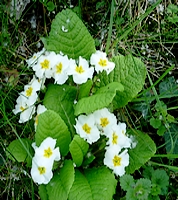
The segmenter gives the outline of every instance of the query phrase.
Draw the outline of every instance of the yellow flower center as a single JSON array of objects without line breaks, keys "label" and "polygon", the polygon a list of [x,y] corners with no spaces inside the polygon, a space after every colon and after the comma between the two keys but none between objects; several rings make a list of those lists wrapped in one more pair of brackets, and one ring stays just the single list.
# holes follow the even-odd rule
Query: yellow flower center
[{"label": "yellow flower center", "polygon": [[25,110],[25,108],[21,106],[20,105],[20,110],[23,111]]},{"label": "yellow flower center", "polygon": [[49,60],[45,59],[44,61],[39,64],[41,64],[41,68],[44,69],[49,69],[49,62],[50,64]]},{"label": "yellow flower center", "polygon": [[89,126],[85,123],[82,127],[84,131],[88,134],[90,134],[91,128],[90,126]]},{"label": "yellow flower center", "polygon": [[32,95],[33,88],[31,87],[29,87],[26,91],[26,96],[28,97]]},{"label": "yellow flower center", "polygon": [[119,135],[116,135],[115,131],[112,136],[112,142],[113,146],[115,144],[117,144],[118,136]]},{"label": "yellow flower center", "polygon": [[44,152],[44,157],[49,158],[53,153],[50,147],[47,148],[49,149],[45,149]]},{"label": "yellow flower center", "polygon": [[75,71],[79,73],[80,74],[81,74],[85,71],[82,66],[76,66],[76,67]]},{"label": "yellow flower center", "polygon": [[36,126],[38,123],[38,119],[39,113],[37,116],[36,114],[35,121]]},{"label": "yellow flower center", "polygon": [[100,59],[100,62],[99,60],[98,64],[103,67],[107,66],[107,60],[105,59]]},{"label": "yellow flower center", "polygon": [[106,118],[101,118],[100,120],[100,124],[102,127],[106,127],[109,123],[108,119]]},{"label": "yellow flower center", "polygon": [[46,168],[44,167],[38,167],[38,168],[40,175],[47,173],[46,172]]},{"label": "yellow flower center", "polygon": [[63,71],[62,70],[63,66],[61,62],[57,65],[56,66],[56,73],[59,74]]},{"label": "yellow flower center", "polygon": [[122,158],[116,155],[115,155],[113,159],[114,168],[115,167],[122,165],[121,164],[121,160]]}]

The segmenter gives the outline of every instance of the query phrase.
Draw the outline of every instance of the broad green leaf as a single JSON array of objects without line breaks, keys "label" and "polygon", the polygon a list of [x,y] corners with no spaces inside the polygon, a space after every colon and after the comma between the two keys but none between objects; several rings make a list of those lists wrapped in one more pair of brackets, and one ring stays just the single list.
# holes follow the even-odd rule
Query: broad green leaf
[{"label": "broad green leaf", "polygon": [[130,55],[124,56],[121,55],[114,57],[110,60],[115,63],[115,67],[113,71],[107,76],[107,75],[102,73],[100,76],[101,84],[101,86],[105,85],[111,82],[117,82],[121,83],[124,87],[124,91],[117,91],[116,95],[113,101],[113,105],[114,109],[116,109],[124,106],[134,98],[141,90],[145,82],[146,74],[146,68],[142,61],[139,59]]},{"label": "broad green leaf", "polygon": [[130,134],[134,136],[137,142],[137,144],[135,148],[131,149],[129,149],[129,156],[130,154],[129,162],[130,162],[128,167],[126,167],[126,171],[128,174],[132,174],[134,171],[138,169],[142,166],[155,154],[156,150],[156,146],[153,140],[146,134],[141,132],[142,131],[134,130],[130,130],[129,133]]},{"label": "broad green leaf", "polygon": [[75,108],[75,113],[74,113],[76,116],[82,113],[84,113],[88,114],[95,111],[96,110],[101,109],[105,107],[108,107],[109,105],[112,101],[116,94],[116,91],[122,91],[124,90],[123,85],[117,82],[112,82],[106,86],[99,89],[94,95],[80,99],[76,105]]},{"label": "broad green leaf", "polygon": [[64,156],[68,153],[69,149],[69,145],[71,140],[70,133],[66,125],[60,116],[55,112],[51,110],[48,110],[43,113],[39,115],[38,122],[37,130],[35,136],[36,145],[39,146],[44,139],[48,137],[52,137],[53,139],[57,139],[56,146],[58,146],[60,150],[60,153]]},{"label": "broad green leaf", "polygon": [[58,85],[50,84],[48,87],[47,91],[44,98],[43,103],[47,109],[53,110],[53,111],[57,112],[60,116],[65,122],[69,129],[72,134],[74,135],[75,131],[73,124],[75,124],[75,119],[73,105],[76,98],[77,89],[75,87],[66,85]]},{"label": "broad green leaf", "polygon": [[81,84],[80,87],[79,93],[78,100],[84,97],[85,97],[89,96],[90,92],[93,82],[90,78],[86,83]]},{"label": "broad green leaf", "polygon": [[115,179],[114,175],[110,170],[105,167],[101,167],[97,168],[92,168],[84,170],[84,173],[82,173],[78,170],[76,170],[74,183],[70,191],[69,196],[69,200],[100,200],[98,199],[107,200],[112,200],[112,198],[115,192],[117,182]]},{"label": "broad green leaf", "polygon": [[48,200],[48,196],[46,188],[46,185],[42,184],[40,186],[39,184],[38,190],[39,196],[40,194],[40,199],[43,200]]},{"label": "broad green leaf", "polygon": [[32,159],[33,155],[33,150],[32,145],[31,147],[32,141],[30,139],[26,138],[22,138],[21,140],[17,139],[11,142],[7,148],[6,151],[6,153],[8,157],[9,158],[14,161],[17,160],[19,162],[26,162],[27,164],[27,166],[31,166]]},{"label": "broad green leaf", "polygon": [[74,172],[75,174],[73,163],[71,160],[65,160],[64,165],[60,170],[58,174],[55,174],[51,181],[50,182],[47,186],[47,193],[48,191],[49,200],[66,200],[68,199],[68,195],[74,181]]},{"label": "broad green leaf", "polygon": [[72,156],[72,158],[77,167],[78,167],[82,164],[84,156],[85,156],[88,150],[89,146],[89,144],[82,138],[78,135],[75,135],[72,141],[69,146],[69,150]]},{"label": "broad green leaf", "polygon": [[42,38],[42,40],[46,49],[50,51],[54,51],[57,53],[61,52],[66,55],[70,58],[77,59],[80,55],[84,58],[89,59],[92,53],[96,52],[94,41],[87,29],[83,23],[77,15],[69,9],[66,9],[56,15],[55,19],[53,21],[51,26],[51,30],[48,38]]}]

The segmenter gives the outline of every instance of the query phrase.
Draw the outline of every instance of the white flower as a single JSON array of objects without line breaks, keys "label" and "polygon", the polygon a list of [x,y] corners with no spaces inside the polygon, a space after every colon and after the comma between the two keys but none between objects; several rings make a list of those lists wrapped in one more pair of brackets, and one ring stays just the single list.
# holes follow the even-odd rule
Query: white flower
[{"label": "white flower", "polygon": [[37,96],[37,91],[39,91],[41,86],[38,80],[34,77],[29,84],[25,85],[24,87],[24,91],[20,93],[20,95],[26,97],[26,104],[29,106],[33,105],[37,101],[38,95]]},{"label": "white flower", "polygon": [[60,147],[55,148],[56,143],[56,139],[50,138],[52,137],[47,137],[41,144],[39,147],[35,148],[35,157],[43,158],[44,160],[48,160],[48,162],[54,162],[54,160],[57,161],[59,161],[61,157],[60,155],[59,148]]},{"label": "white flower", "polygon": [[24,111],[27,107],[28,109],[28,105],[26,103],[26,97],[21,95],[16,99],[16,103],[18,104],[15,105],[15,109],[12,110],[12,112],[16,115],[18,113]]},{"label": "white flower", "polygon": [[119,125],[116,124],[111,127],[107,128],[106,133],[107,131],[107,137],[110,139],[106,142],[108,143],[106,144],[110,146],[107,148],[112,148],[114,146],[118,149],[118,153],[122,148],[130,148],[131,146],[131,142],[132,142],[130,138],[128,138],[124,133],[123,135],[122,130]]},{"label": "white flower", "polygon": [[23,123],[29,121],[32,117],[35,112],[35,106],[33,106],[35,105],[31,106],[27,108],[20,113],[20,116],[19,123]]},{"label": "white flower", "polygon": [[40,104],[39,104],[37,108],[37,114],[35,118],[35,124],[34,122],[35,129],[35,131],[38,123],[38,119],[39,115],[47,110],[45,106]]},{"label": "white flower", "polygon": [[83,115],[80,115],[76,121],[76,125],[74,126],[76,130],[76,131],[80,136],[82,138],[86,140],[87,140],[88,143],[91,144],[94,142],[96,142],[100,137],[100,133],[96,126],[95,125],[95,120],[93,115],[91,114],[87,116]]},{"label": "white flower", "polygon": [[109,168],[113,170],[113,171],[116,175],[121,176],[125,174],[125,167],[129,165],[129,154],[127,153],[127,149],[122,152],[122,153],[118,155],[118,153],[117,149],[113,147],[114,148],[110,148],[106,151],[104,161],[104,165],[108,166]]},{"label": "white flower", "polygon": [[59,150],[59,147],[55,148],[56,143],[56,139],[50,138],[52,137],[47,137],[40,145],[38,148],[35,143],[32,143],[32,147],[34,148],[35,152],[35,154],[32,160],[32,164],[31,175],[33,180],[39,184],[48,184],[52,177],[53,176],[52,169],[54,161],[59,161],[61,158]]},{"label": "white flower", "polygon": [[37,65],[36,63],[33,67],[33,71],[34,70],[37,77],[41,79],[41,78],[45,77],[47,78],[51,78],[52,76],[52,72],[53,74],[52,68],[54,67],[55,63],[55,58],[56,54],[53,52],[47,52],[46,54],[48,55],[42,55],[38,60]]},{"label": "white flower", "polygon": [[26,60],[26,61],[28,65],[28,67],[33,67],[37,62],[39,57],[45,52],[45,48],[43,48],[40,52],[34,53],[32,57]]},{"label": "white flower", "polygon": [[75,83],[80,84],[85,83],[89,77],[89,80],[90,78],[91,80],[94,72],[94,68],[93,67],[89,67],[89,65],[86,59],[85,59],[80,56],[79,59],[79,61],[78,66],[75,61],[75,60],[70,59],[70,66],[68,72],[69,75],[73,75],[73,79]]},{"label": "white flower", "polygon": [[91,65],[94,65],[95,67],[96,72],[99,73],[97,72],[102,72],[104,69],[107,73],[108,74],[114,69],[115,65],[115,63],[108,61],[108,59],[106,55],[107,54],[101,51],[97,51],[91,55],[90,60]]},{"label": "white flower", "polygon": [[117,124],[117,120],[114,114],[110,113],[107,108],[104,108],[100,110],[96,110],[93,114],[95,118],[95,122],[101,132],[102,131],[106,136],[107,134],[107,132],[105,132],[106,128],[111,126]]},{"label": "white flower", "polygon": [[60,84],[64,84],[68,78],[68,74],[67,71],[68,73],[69,64],[69,60],[67,56],[68,55],[63,56],[59,54],[57,55],[56,56],[56,62],[53,68],[53,76],[55,80],[55,83]]},{"label": "white flower", "polygon": [[15,109],[12,110],[12,111],[15,115],[20,112],[20,116],[19,123],[23,123],[31,119],[33,114],[35,113],[35,107],[34,105],[30,106],[28,106],[26,102],[27,102],[27,98],[21,95],[17,98],[16,102],[18,103],[15,105]]},{"label": "white flower", "polygon": [[52,170],[53,162],[44,161],[44,159],[39,157],[35,157],[32,159],[32,163],[31,174],[32,178],[34,181],[35,182],[39,184],[48,184],[51,179],[53,176]]}]

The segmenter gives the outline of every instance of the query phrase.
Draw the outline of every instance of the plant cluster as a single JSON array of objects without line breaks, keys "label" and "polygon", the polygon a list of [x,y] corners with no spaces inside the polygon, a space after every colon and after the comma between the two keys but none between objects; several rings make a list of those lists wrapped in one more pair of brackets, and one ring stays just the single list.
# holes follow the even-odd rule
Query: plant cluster
[{"label": "plant cluster", "polygon": [[[28,65],[35,73],[30,83],[24,86],[24,91],[20,92],[15,109],[12,111],[16,114],[20,113],[20,118],[19,123],[23,123],[34,118],[35,129],[34,142],[26,138],[20,138],[12,142],[7,149],[7,154],[9,158],[24,162],[31,168],[31,175],[33,180],[39,184],[39,191],[40,197],[47,196],[51,199],[56,199],[60,197],[64,199],[86,199],[86,194],[89,200],[93,196],[98,199],[101,195],[104,199],[112,199],[117,183],[117,176],[121,176],[126,173],[132,173],[146,162],[155,152],[155,145],[149,136],[132,129],[126,131],[126,124],[119,122],[113,112],[117,109],[127,104],[141,89],[144,83],[146,72],[144,64],[138,59],[130,55],[125,57],[120,55],[114,57],[110,60],[106,57],[106,53],[95,50],[94,41],[79,17],[67,8],[57,15],[51,26],[51,31],[48,38],[42,38],[45,48],[27,60]],[[41,99],[40,91],[44,91],[44,100]],[[37,116],[33,117],[37,107]],[[77,196],[80,189],[81,195]],[[140,155],[139,163],[137,156]],[[82,187],[79,186],[82,180]],[[54,83],[50,83],[53,78]],[[87,188],[91,188],[90,193]],[[96,195],[95,190],[99,191]]]},{"label": "plant cluster", "polygon": [[[47,200],[64,199],[69,200],[102,199],[106,200],[131,199],[177,199],[177,159],[178,155],[177,118],[176,113],[177,105],[178,87],[176,73],[176,59],[177,17],[178,11],[176,3],[172,4],[167,1],[111,1],[76,1],[34,0],[29,3],[27,8],[25,2],[12,0],[7,7],[1,1],[0,16],[3,22],[0,37],[2,41],[0,63],[0,95],[1,99],[0,114],[2,115],[0,129],[2,133],[0,140],[0,181],[1,198],[20,199],[37,199]],[[154,169],[147,166],[156,166]],[[20,8],[19,13],[15,11]]]},{"label": "plant cluster", "polygon": [[141,178],[137,180],[134,180],[134,179],[131,175],[127,174],[121,177],[120,180],[120,184],[123,190],[126,191],[126,200],[132,199],[135,200],[143,200],[160,199],[159,195],[166,195],[167,193],[167,188],[169,184],[169,178],[167,174],[164,170],[160,169],[155,170],[151,167],[147,167],[143,172],[143,174],[144,178]]}]

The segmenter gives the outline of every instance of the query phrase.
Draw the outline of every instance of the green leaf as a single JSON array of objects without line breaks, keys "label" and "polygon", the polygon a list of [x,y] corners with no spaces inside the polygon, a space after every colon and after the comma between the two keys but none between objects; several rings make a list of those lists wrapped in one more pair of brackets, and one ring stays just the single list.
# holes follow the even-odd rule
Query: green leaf
[{"label": "green leaf", "polygon": [[128,191],[129,189],[134,187],[135,183],[134,179],[131,175],[127,174],[126,174],[121,177],[120,178],[120,184],[121,188],[125,191]]},{"label": "green leaf", "polygon": [[152,177],[151,179],[152,183],[157,185],[160,186],[161,190],[161,195],[166,195],[167,193],[167,188],[169,184],[169,177],[166,172],[167,171],[163,170],[158,169],[156,170],[152,173]]},{"label": "green leaf", "polygon": [[148,196],[151,191],[151,181],[148,179],[142,178],[140,179],[136,182],[134,190],[135,196],[135,198],[136,196],[138,200],[144,200],[148,199]]},{"label": "green leaf", "polygon": [[99,89],[94,95],[80,99],[76,105],[75,108],[75,113],[74,113],[76,116],[82,113],[84,113],[88,114],[93,112],[96,110],[101,109],[105,107],[108,107],[109,105],[112,101],[116,94],[116,91],[122,91],[124,90],[123,85],[117,82],[112,82],[106,86]]},{"label": "green leaf", "polygon": [[146,134],[141,132],[141,131],[136,130],[132,129],[134,130],[129,130],[129,134],[133,135],[134,136],[137,143],[136,147],[132,149],[129,149],[129,156],[130,154],[129,162],[130,162],[128,167],[126,167],[126,171],[128,174],[132,174],[134,171],[138,169],[142,166],[155,154],[156,150],[156,146],[153,140]]},{"label": "green leaf", "polygon": [[48,110],[43,113],[39,115],[38,122],[37,130],[35,136],[36,145],[39,146],[44,139],[48,137],[52,137],[53,139],[57,139],[56,146],[59,147],[60,151],[60,152],[62,155],[63,156],[67,155],[67,154],[69,150],[69,145],[71,141],[70,133],[66,125],[60,116],[55,112],[51,110]]},{"label": "green leaf", "polygon": [[153,117],[150,119],[150,124],[153,128],[158,129],[161,125],[161,120]]},{"label": "green leaf", "polygon": [[84,156],[85,156],[88,150],[89,146],[89,144],[83,139],[79,136],[77,135],[75,135],[72,141],[69,146],[69,150],[72,156],[72,158],[77,167],[78,167],[82,164]]},{"label": "green leaf", "polygon": [[68,199],[68,195],[74,181],[74,175],[75,173],[73,163],[71,160],[65,160],[64,165],[61,169],[60,168],[59,174],[55,174],[51,181],[50,182],[47,186],[47,193],[48,191],[49,200],[57,200],[61,199],[62,200],[66,200]]},{"label": "green leaf", "polygon": [[163,136],[166,131],[166,129],[165,125],[161,125],[157,131],[157,133],[159,136]]},{"label": "green leaf", "polygon": [[50,0],[47,4],[47,8],[49,12],[50,10],[50,12],[54,10],[55,8],[55,6],[53,2],[51,1]]},{"label": "green leaf", "polygon": [[26,162],[27,164],[27,166],[31,166],[32,159],[33,153],[34,155],[33,150],[32,145],[31,147],[32,141],[30,139],[26,138],[21,138],[23,139],[17,139],[11,142],[8,147],[7,146],[6,153],[8,158],[14,161],[17,160],[19,162]]},{"label": "green leaf", "polygon": [[169,98],[178,96],[178,84],[177,84],[175,79],[172,75],[171,77],[169,77],[162,81],[161,82],[159,85],[159,91],[160,95],[159,96],[163,98],[163,97],[165,98]]},{"label": "green leaf", "polygon": [[166,145],[166,151],[169,155],[171,153],[175,154],[178,154],[178,133],[177,129],[178,131],[178,126],[175,124],[170,124],[170,126],[169,130],[165,132],[164,137],[164,138]]},{"label": "green leaf", "polygon": [[40,186],[39,184],[38,190],[39,196],[40,194],[40,199],[43,200],[48,200],[48,196],[46,188],[46,185],[42,184]]},{"label": "green leaf", "polygon": [[113,71],[109,74],[108,79],[109,82],[117,82],[121,83],[124,87],[124,91],[117,91],[116,95],[113,102],[114,108],[114,109],[119,108],[124,106],[134,98],[141,90],[142,89],[145,82],[146,74],[146,68],[143,62],[139,59],[130,55],[124,56],[121,55],[114,57],[110,60],[115,63],[115,67]]},{"label": "green leaf", "polygon": [[105,200],[112,200],[112,197],[115,192],[117,182],[113,174],[110,170],[105,167],[100,167],[98,168],[92,168],[84,170],[84,173],[82,173],[78,170],[76,170],[74,183],[70,191],[69,196],[69,200],[96,200],[100,199]]},{"label": "green leaf", "polygon": [[50,84],[48,87],[47,91],[44,98],[43,103],[47,109],[53,110],[54,111],[58,113],[63,120],[64,120],[70,131],[73,135],[75,134],[75,130],[73,124],[75,124],[75,119],[73,105],[76,98],[77,89],[75,87],[66,85],[58,85]]},{"label": "green leaf", "polygon": [[86,83],[81,84],[80,87],[79,93],[78,100],[84,97],[85,97],[89,96],[91,87],[92,87],[93,82],[90,78]]},{"label": "green leaf", "polygon": [[42,40],[46,49],[50,51],[54,51],[57,53],[61,52],[60,51],[66,55],[70,58],[77,59],[80,55],[84,58],[89,59],[92,53],[96,52],[94,41],[87,29],[83,23],[77,15],[69,9],[66,9],[56,15],[55,19],[53,21],[51,26],[51,30],[48,38],[42,38]]}]

